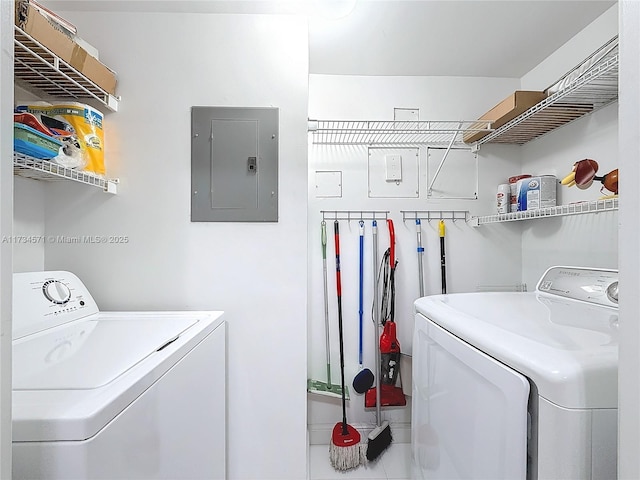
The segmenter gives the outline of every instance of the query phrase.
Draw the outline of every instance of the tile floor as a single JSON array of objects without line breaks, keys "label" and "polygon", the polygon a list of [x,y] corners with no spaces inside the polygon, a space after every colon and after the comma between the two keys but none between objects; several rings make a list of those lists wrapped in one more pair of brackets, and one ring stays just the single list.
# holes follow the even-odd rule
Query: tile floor
[{"label": "tile floor", "polygon": [[329,464],[329,445],[311,445],[309,452],[309,480],[335,480],[340,479],[355,480],[359,479],[374,480],[409,480],[411,476],[411,452],[409,443],[394,443],[374,462],[368,463],[357,468],[346,472],[337,471]]}]

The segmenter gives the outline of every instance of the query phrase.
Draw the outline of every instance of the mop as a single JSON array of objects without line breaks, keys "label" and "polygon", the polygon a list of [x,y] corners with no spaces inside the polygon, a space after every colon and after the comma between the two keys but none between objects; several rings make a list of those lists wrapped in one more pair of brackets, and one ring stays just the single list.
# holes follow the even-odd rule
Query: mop
[{"label": "mop", "polygon": [[[321,236],[323,263],[324,285],[324,303],[325,325],[325,335],[326,365],[327,379],[326,383],[319,380],[308,379],[307,388],[308,392],[334,397],[341,398],[343,390],[340,385],[332,384],[331,379],[331,368],[330,345],[329,324],[328,301],[327,272],[326,249],[327,242],[326,223],[323,219],[321,223]],[[348,401],[349,398],[349,392],[347,387],[344,388],[345,396]]]},{"label": "mop", "polygon": [[[388,420],[381,423],[380,378],[380,351],[376,347],[375,361],[376,359],[376,370],[378,374],[376,377],[376,428],[369,433],[367,446],[366,457],[368,461],[376,460],[392,442],[392,436]],[[374,324],[374,345],[378,344],[378,327],[379,323],[378,312],[378,282],[376,278],[375,272],[377,268],[378,260],[377,253],[378,249],[377,236],[377,222],[373,219],[372,233],[373,231],[373,254],[374,288],[372,320]]]},{"label": "mop", "polygon": [[338,470],[349,470],[357,467],[363,462],[362,453],[362,447],[360,443],[361,438],[359,432],[353,427],[347,424],[346,413],[345,389],[343,328],[342,317],[341,284],[340,264],[339,241],[339,222],[335,219],[334,226],[334,231],[336,262],[336,280],[338,312],[340,356],[340,360],[342,395],[342,421],[337,423],[334,428],[332,434],[332,440],[329,448],[330,462],[333,467]]},{"label": "mop", "polygon": [[359,239],[359,325],[359,370],[354,379],[352,385],[355,392],[359,394],[365,393],[374,384],[374,374],[367,368],[363,368],[363,278],[364,234],[364,221],[360,220],[359,227],[360,232]]}]

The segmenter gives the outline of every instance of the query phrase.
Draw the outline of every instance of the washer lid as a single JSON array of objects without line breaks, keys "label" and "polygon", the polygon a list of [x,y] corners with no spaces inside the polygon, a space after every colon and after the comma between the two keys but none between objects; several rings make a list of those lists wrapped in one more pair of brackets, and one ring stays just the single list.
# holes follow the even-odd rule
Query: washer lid
[{"label": "washer lid", "polygon": [[152,318],[104,318],[97,315],[15,341],[13,345],[13,390],[62,390],[95,389],[106,385],[147,357],[179,337],[179,335],[197,322],[196,318],[175,318],[170,321],[162,321]]},{"label": "washer lid", "polygon": [[223,311],[195,312],[106,312],[49,329],[14,341],[14,388],[12,398],[12,442],[61,441],[81,441],[91,438],[99,432],[140,396],[149,390],[183,358],[195,349],[217,328],[224,328]]},{"label": "washer lid", "polygon": [[418,299],[415,303],[416,311],[487,354],[511,366],[534,382],[540,395],[557,404],[569,408],[617,408],[618,320],[618,309],[535,293],[468,293],[460,294],[440,295]]}]

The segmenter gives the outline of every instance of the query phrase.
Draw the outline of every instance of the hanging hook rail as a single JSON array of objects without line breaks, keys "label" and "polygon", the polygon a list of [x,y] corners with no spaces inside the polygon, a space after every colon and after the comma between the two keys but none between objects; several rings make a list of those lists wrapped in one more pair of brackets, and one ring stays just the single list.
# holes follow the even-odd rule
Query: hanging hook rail
[{"label": "hanging hook rail", "polygon": [[425,220],[429,222],[433,220],[452,220],[454,223],[458,220],[462,220],[466,222],[468,219],[469,211],[440,210],[412,211],[401,211],[404,222],[408,220]]},{"label": "hanging hook rail", "polygon": [[338,210],[321,210],[323,220],[345,220],[349,221],[378,220],[384,219],[385,221],[388,217],[389,211],[360,211]]}]

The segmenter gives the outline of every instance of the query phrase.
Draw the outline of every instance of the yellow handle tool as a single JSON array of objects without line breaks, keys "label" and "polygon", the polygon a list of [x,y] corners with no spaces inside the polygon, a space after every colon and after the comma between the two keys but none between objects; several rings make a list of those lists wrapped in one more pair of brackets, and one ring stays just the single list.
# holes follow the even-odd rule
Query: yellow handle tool
[{"label": "yellow handle tool", "polygon": [[446,278],[445,255],[445,225],[444,220],[440,220],[439,225],[439,229],[441,257],[441,272],[442,290],[442,294],[446,294]]}]

